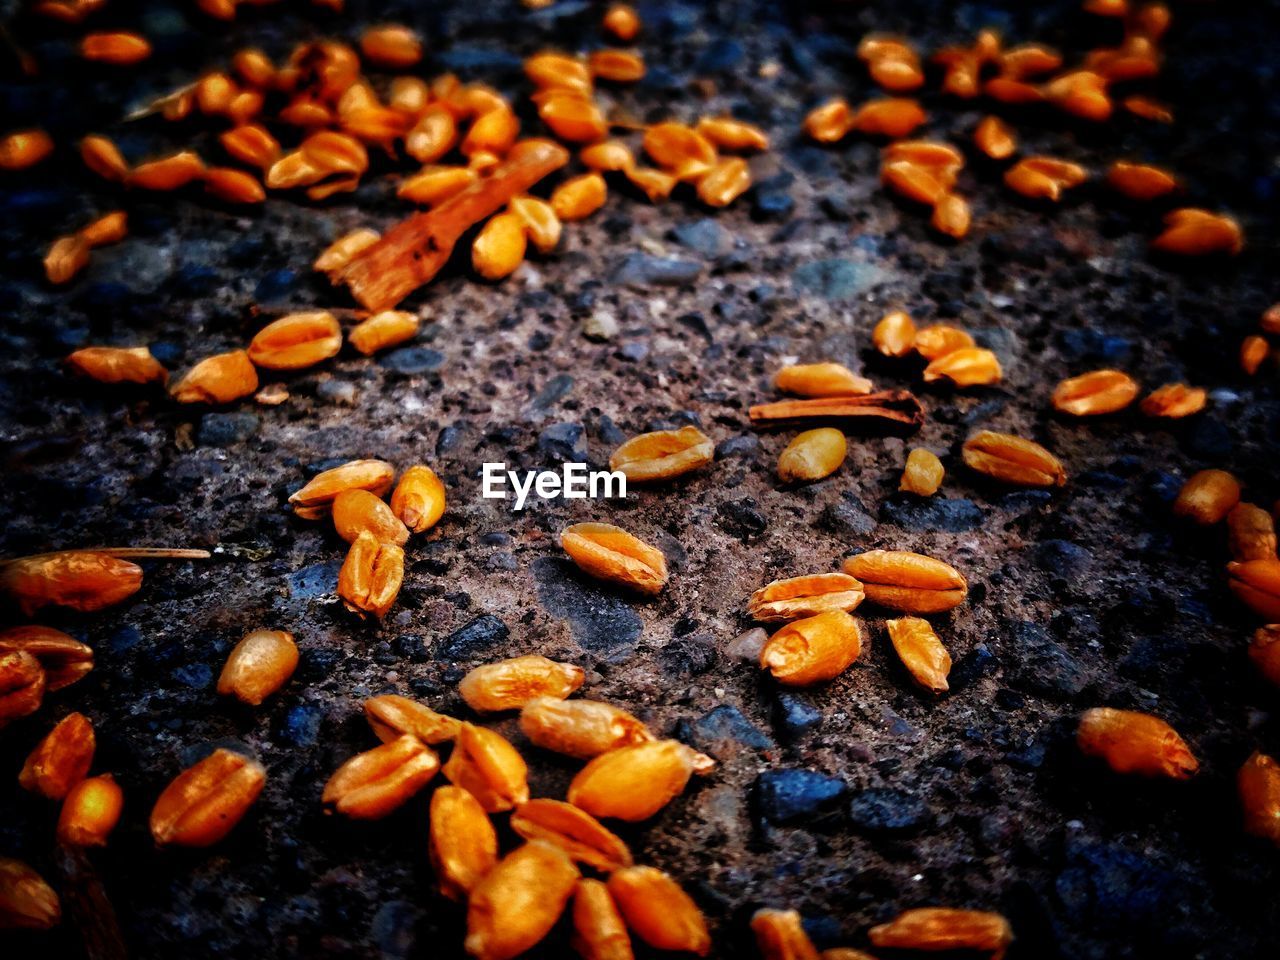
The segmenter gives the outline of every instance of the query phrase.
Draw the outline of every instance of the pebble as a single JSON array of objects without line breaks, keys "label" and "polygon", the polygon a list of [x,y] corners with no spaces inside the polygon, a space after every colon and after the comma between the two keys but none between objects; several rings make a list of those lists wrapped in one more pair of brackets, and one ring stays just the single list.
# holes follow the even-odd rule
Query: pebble
[{"label": "pebble", "polygon": [[336,559],[301,568],[288,576],[286,580],[291,598],[299,600],[311,600],[335,593],[338,576],[344,560]]},{"label": "pebble", "polygon": [[886,272],[881,268],[871,264],[842,259],[827,259],[807,262],[792,272],[792,283],[798,292],[810,294],[829,300],[844,300],[855,296],[888,279]]},{"label": "pebble", "polygon": [[727,532],[746,542],[753,537],[763,534],[768,525],[768,521],[758,508],[756,501],[751,498],[727,501],[717,507],[717,523]]},{"label": "pebble", "polygon": [[873,531],[877,525],[876,520],[870,515],[857,497],[847,492],[841,494],[840,499],[824,508],[818,519],[818,524],[828,531],[840,535],[865,535]]},{"label": "pebble", "polygon": [[658,659],[665,673],[685,677],[697,676],[707,672],[714,666],[717,657],[715,644],[705,636],[686,636],[673,639],[658,652]]},{"label": "pebble", "polygon": [[855,827],[869,833],[898,834],[909,834],[917,831],[929,823],[933,816],[931,809],[920,797],[896,788],[879,787],[862,790],[853,796],[850,806],[851,820]]},{"label": "pebble", "polygon": [[1069,541],[1057,539],[1041,541],[1035,548],[1035,561],[1041,568],[1058,576],[1073,578],[1079,578],[1088,574],[1093,564],[1093,553],[1088,549]]},{"label": "pebble", "polygon": [[316,392],[319,397],[341,406],[354,406],[356,402],[357,392],[355,385],[348,381],[337,379],[328,379],[319,384]]},{"label": "pebble", "polygon": [[671,238],[681,245],[709,257],[717,256],[727,252],[733,247],[733,237],[716,219],[704,218],[693,222],[679,224],[670,230]]},{"label": "pebble", "polygon": [[721,440],[715,447],[716,459],[721,460],[737,456],[747,456],[756,452],[760,445],[758,437],[751,434],[741,434]]},{"label": "pebble", "polygon": [[446,636],[438,646],[437,658],[449,661],[455,661],[472,659],[503,643],[509,635],[509,629],[502,620],[491,614],[482,614]]},{"label": "pebble", "polygon": [[527,408],[525,416],[526,420],[539,419],[552,406],[569,393],[574,385],[574,378],[567,374],[558,374],[547,381],[535,396]]},{"label": "pebble", "polygon": [[430,373],[439,370],[444,364],[446,356],[438,351],[425,347],[406,347],[388,352],[379,358],[378,363],[385,369],[408,376]]},{"label": "pebble", "polygon": [[572,637],[582,648],[604,655],[609,661],[618,662],[629,659],[641,634],[643,622],[628,603],[615,592],[599,586],[585,578],[569,560],[559,558],[544,557],[535,560],[532,566],[539,602],[555,618],[568,621]]},{"label": "pebble", "polygon": [[810,827],[813,820],[834,810],[846,793],[846,785],[841,779],[809,770],[784,768],[765,771],[754,782],[754,794],[759,816],[766,822],[776,825],[789,825],[803,820]]},{"label": "pebble", "polygon": [[986,515],[978,505],[968,499],[937,497],[920,498],[904,496],[900,499],[889,499],[882,503],[880,513],[881,520],[916,532],[934,531],[956,533],[977,529],[985,523]]},{"label": "pebble", "polygon": [[260,420],[255,414],[231,412],[223,413],[216,412],[205,414],[201,419],[198,431],[198,441],[202,446],[226,447],[253,436],[259,430]]},{"label": "pebble", "polygon": [[754,664],[758,663],[761,652],[768,638],[767,632],[762,628],[756,627],[739,634],[725,647],[725,652],[730,658]]},{"label": "pebble", "polygon": [[276,735],[286,745],[303,748],[313,746],[319,742],[319,736],[324,717],[324,709],[317,704],[299,704],[288,708],[278,727]]},{"label": "pebble", "polygon": [[598,310],[587,317],[583,324],[583,333],[588,339],[599,342],[605,342],[616,336],[620,329],[619,322],[612,312],[604,310]]},{"label": "pebble", "polygon": [[797,738],[818,727],[823,719],[821,711],[802,695],[787,693],[782,693],[777,696],[776,705],[777,720],[791,738]]},{"label": "pebble", "polygon": [[585,430],[580,423],[570,422],[551,425],[540,432],[538,439],[538,448],[547,457],[557,461],[582,463],[588,460],[588,443]]},{"label": "pebble", "polygon": [[1085,667],[1079,662],[1038,623],[1024,622],[1006,622],[1004,632],[1009,653],[1006,673],[1016,687],[1053,699],[1068,699],[1081,693],[1089,683],[1090,677]]},{"label": "pebble", "polygon": [[622,285],[642,286],[661,285],[681,285],[691,283],[699,277],[702,271],[701,263],[669,257],[659,257],[639,252],[633,252],[625,257],[611,272],[612,282]]},{"label": "pebble", "polygon": [[299,276],[295,271],[288,269],[278,269],[268,273],[257,283],[254,293],[254,300],[260,303],[280,302],[286,299],[295,291],[299,281]]},{"label": "pebble", "polygon": [[773,740],[756,726],[736,706],[724,704],[714,708],[693,721],[682,724],[681,739],[718,758],[735,752],[735,745],[761,750],[773,748],[775,744]]}]

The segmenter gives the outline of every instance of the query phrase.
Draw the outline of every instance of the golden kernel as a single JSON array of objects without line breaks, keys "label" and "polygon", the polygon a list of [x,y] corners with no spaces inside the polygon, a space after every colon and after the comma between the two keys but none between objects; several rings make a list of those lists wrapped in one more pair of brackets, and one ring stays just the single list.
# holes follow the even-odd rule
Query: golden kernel
[{"label": "golden kernel", "polygon": [[844,571],[861,581],[867,598],[880,606],[913,614],[944,612],[964,602],[967,594],[967,582],[961,574],[948,564],[924,555],[902,551],[872,550],[847,558],[843,565]]},{"label": "golden kernel", "polygon": [[29,755],[18,777],[19,784],[25,789],[53,800],[63,800],[72,788],[86,777],[92,763],[96,742],[93,726],[83,714],[74,711],[58,722]]},{"label": "golden kernel", "polygon": [[1144,713],[1110,708],[1092,708],[1081,715],[1077,733],[1077,744],[1084,754],[1101,758],[1117,773],[1178,779],[1187,779],[1197,772],[1199,764],[1187,745],[1172,727],[1158,718]]},{"label": "golden kernel", "polygon": [[298,665],[299,653],[291,634],[281,631],[260,629],[246,634],[231,651],[220,675],[217,685],[218,694],[233,695],[244,703],[256,706],[286,683]]},{"label": "golden kernel", "polygon": [[1174,503],[1173,510],[1175,515],[1188,517],[1201,525],[1211,525],[1222,521],[1241,499],[1241,486],[1234,476],[1224,470],[1210,469],[1198,472],[1188,479],[1181,489]]},{"label": "golden kernel", "polygon": [[645,594],[657,594],[665,584],[668,576],[665,557],[660,550],[619,528],[610,524],[598,523],[578,523],[565,528],[561,535],[561,545],[577,566],[591,576],[625,586]]},{"label": "golden kernel", "polygon": [[221,747],[174,779],[158,798],[150,816],[150,829],[157,844],[202,847],[214,844],[227,835],[243,817],[260,793],[266,781],[266,771],[258,762]]},{"label": "golden kernel", "polygon": [[343,763],[327,782],[322,793],[322,800],[327,812],[336,812],[353,819],[381,819],[399,808],[421,790],[440,769],[439,759],[433,751],[417,738],[407,734],[356,756]]},{"label": "golden kernel", "polygon": [[842,465],[847,453],[847,442],[842,431],[827,427],[802,432],[791,441],[778,457],[778,477],[785,483],[816,481],[831,475]]},{"label": "golden kernel", "polygon": [[538,655],[527,655],[473,668],[459,683],[458,690],[463,699],[472,709],[482,713],[521,709],[532,699],[543,697],[565,699],[580,687],[585,677],[585,670],[575,665],[560,663]]}]

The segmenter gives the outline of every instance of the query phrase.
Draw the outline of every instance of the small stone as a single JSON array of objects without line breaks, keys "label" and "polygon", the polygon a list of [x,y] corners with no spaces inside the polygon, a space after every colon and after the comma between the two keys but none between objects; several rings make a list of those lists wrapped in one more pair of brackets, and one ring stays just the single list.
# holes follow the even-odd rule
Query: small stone
[{"label": "small stone", "polygon": [[752,218],[758,220],[783,220],[790,216],[795,206],[794,198],[787,192],[780,190],[758,190],[753,195],[751,210]]},{"label": "small stone", "polygon": [[597,310],[587,317],[583,324],[583,334],[590,340],[601,342],[607,341],[616,336],[620,328],[619,322],[612,312],[604,310]]},{"label": "small stone", "polygon": [[614,283],[635,286],[668,285],[681,285],[691,283],[699,277],[702,271],[702,265],[695,261],[666,257],[659,257],[639,252],[629,254],[613,269],[611,278]]},{"label": "small stone", "polygon": [[258,431],[261,421],[255,414],[231,412],[206,413],[201,419],[198,434],[199,443],[204,446],[225,447],[247,439]]},{"label": "small stone", "polygon": [[1089,683],[1090,677],[1085,667],[1078,661],[1041,626],[1032,622],[1006,622],[1005,627],[1009,655],[1006,659],[1008,677],[1014,685],[1029,692],[1054,699],[1068,699],[1081,693]]},{"label": "small stone", "polygon": [[829,259],[808,262],[797,268],[792,275],[792,282],[798,292],[815,295],[828,300],[844,300],[864,292],[887,278],[884,269],[868,263],[861,263],[845,259]]},{"label": "small stone", "polygon": [[790,737],[797,738],[818,727],[822,721],[822,712],[807,699],[800,695],[788,693],[780,693],[777,698],[776,705],[777,719]]},{"label": "small stone", "polygon": [[482,614],[448,635],[440,642],[437,657],[449,661],[455,661],[471,659],[490,650],[506,641],[509,635],[509,629],[502,620],[491,614]]},{"label": "small stone", "polygon": [[881,506],[881,520],[917,532],[935,531],[957,533],[979,528],[985,522],[985,513],[978,505],[968,499],[936,497],[887,499]]},{"label": "small stone", "polygon": [[415,347],[402,348],[388,352],[379,359],[379,364],[386,369],[406,376],[421,375],[437,371],[444,365],[445,359],[444,355],[438,351],[425,347]]},{"label": "small stone", "polygon": [[804,821],[806,826],[812,826],[815,820],[834,811],[846,792],[846,785],[842,780],[813,771],[801,769],[777,769],[765,771],[754,782],[754,794],[759,816],[769,824],[786,825]]},{"label": "small stone", "polygon": [[540,419],[546,412],[551,407],[571,391],[574,384],[574,378],[567,374],[558,374],[546,382],[530,403],[525,414],[525,420],[531,420]]},{"label": "small stone", "polygon": [[1085,576],[1094,564],[1092,551],[1066,540],[1052,539],[1040,542],[1035,549],[1036,564],[1043,569],[1058,576],[1075,579]]},{"label": "small stone", "polygon": [[287,269],[277,269],[266,274],[256,285],[254,293],[254,301],[263,304],[282,301],[288,298],[295,290],[299,281],[299,275],[294,271]]},{"label": "small stone", "polygon": [[602,654],[610,661],[618,662],[629,658],[641,634],[643,622],[627,602],[616,593],[585,579],[569,560],[545,557],[534,561],[532,568],[537,588],[538,601],[552,616],[568,621],[572,638],[586,650]]},{"label": "small stone", "polygon": [[850,807],[852,824],[865,832],[889,834],[907,834],[917,831],[932,820],[932,812],[926,803],[917,796],[896,788],[870,788],[861,791],[853,796]]},{"label": "small stone", "polygon": [[866,510],[857,497],[849,493],[842,493],[840,500],[825,507],[818,519],[818,524],[827,531],[844,536],[868,534],[876,528],[876,521]]},{"label": "small stone", "polygon": [[759,449],[759,439],[755,436],[748,433],[724,439],[717,444],[715,450],[716,459],[725,459],[738,456],[747,456]]},{"label": "small stone", "polygon": [[681,245],[709,257],[717,256],[729,251],[733,246],[732,236],[716,219],[704,218],[697,221],[676,225],[671,231],[672,238]]},{"label": "small stone", "polygon": [[683,725],[686,736],[680,737],[692,745],[717,757],[735,752],[735,746],[744,746],[759,750],[769,749],[775,746],[771,738],[757,727],[735,706],[724,704],[714,708],[695,720]]},{"label": "small stone", "polygon": [[299,600],[308,600],[320,598],[335,592],[339,572],[343,562],[341,558],[321,563],[313,564],[298,570],[288,576],[286,580],[291,598]]},{"label": "small stone", "polygon": [[750,497],[744,499],[723,502],[717,509],[717,523],[730,534],[736,536],[745,542],[764,533],[768,525],[767,520],[759,510],[756,501]]},{"label": "small stone", "polygon": [[758,663],[761,652],[768,638],[767,632],[762,628],[757,627],[746,631],[733,639],[725,648],[726,655],[733,659],[751,663]]},{"label": "small stone", "polygon": [[549,426],[540,432],[538,439],[538,448],[547,457],[557,461],[581,463],[586,462],[588,457],[588,450],[586,432],[580,423],[560,423]]},{"label": "small stone", "polygon": [[324,717],[324,709],[317,704],[297,704],[288,709],[278,726],[276,734],[283,743],[290,746],[303,748],[315,746],[319,741],[319,736]]},{"label": "small stone", "polygon": [[686,677],[696,676],[705,673],[714,666],[716,659],[716,651],[714,643],[708,638],[700,636],[686,636],[677,638],[671,641],[659,651],[658,656],[661,665],[666,673]]},{"label": "small stone", "polygon": [[317,396],[337,405],[344,406],[354,406],[356,402],[357,392],[355,385],[348,381],[336,379],[328,379],[320,383],[317,388]]}]

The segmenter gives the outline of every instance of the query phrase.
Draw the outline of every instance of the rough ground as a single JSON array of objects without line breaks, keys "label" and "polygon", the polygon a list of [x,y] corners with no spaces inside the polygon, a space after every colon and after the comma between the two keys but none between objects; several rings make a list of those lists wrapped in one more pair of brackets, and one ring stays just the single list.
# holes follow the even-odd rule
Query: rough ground
[{"label": "rough ground", "polygon": [[[1152,261],[1145,248],[1158,220],[1086,186],[1054,210],[1013,201],[990,166],[972,160],[960,183],[976,208],[972,237],[956,246],[935,241],[919,211],[896,205],[877,186],[877,145],[862,140],[818,150],[796,136],[805,109],[837,92],[857,102],[873,92],[851,51],[867,29],[902,30],[929,49],[995,25],[1012,41],[1040,39],[1075,54],[1113,36],[1070,4],[892,2],[641,4],[649,78],[615,98],[643,120],[730,110],[767,127],[777,149],[752,163],[759,186],[728,211],[710,215],[687,197],[655,209],[619,191],[593,220],[567,228],[563,250],[492,286],[454,269],[409,301],[427,320],[418,342],[372,361],[352,355],[288,378],[289,403],[207,411],[177,406],[158,393],[95,389],[65,377],[59,358],[84,343],[147,344],[172,370],[246,342],[265,317],[289,308],[348,304],[308,270],[315,253],[342,231],[403,216],[384,160],[357,193],[318,205],[273,198],[260,213],[229,212],[194,196],[127,198],[133,234],[61,291],[44,285],[38,259],[52,237],[123,201],[81,171],[73,153],[0,183],[4,555],[102,543],[201,546],[216,552],[209,563],[148,566],[145,588],[124,606],[96,615],[47,617],[97,648],[97,670],[0,735],[0,768],[12,774],[57,716],[78,708],[98,725],[98,770],[115,772],[127,794],[124,822],[95,861],[134,957],[461,957],[462,911],[435,894],[426,854],[426,794],[380,824],[353,824],[321,815],[319,788],[339,762],[374,743],[359,713],[361,698],[392,690],[465,714],[453,686],[471,665],[533,650],[589,668],[584,694],[629,706],[658,729],[714,754],[721,766],[650,822],[623,830],[641,860],[673,872],[709,914],[719,957],[751,956],[745,921],[761,904],[800,908],[821,945],[864,944],[866,927],[908,907],[942,903],[1004,910],[1019,936],[1010,959],[1270,956],[1280,930],[1277,853],[1240,835],[1233,773],[1252,749],[1280,752],[1276,694],[1250,671],[1243,645],[1254,625],[1224,588],[1225,537],[1174,523],[1168,506],[1183,477],[1207,465],[1234,469],[1259,504],[1276,500],[1280,403],[1275,370],[1247,381],[1235,353],[1277,289],[1277,3],[1179,4],[1158,94],[1178,111],[1172,128],[1121,116],[1101,129],[1078,129],[1055,114],[1011,114],[1027,147],[1101,165],[1123,155],[1167,163],[1187,178],[1189,203],[1234,211],[1251,246],[1233,263],[1189,266]],[[188,5],[112,3],[94,25],[139,25],[158,46],[140,70],[87,70],[72,57],[68,31],[17,19],[12,32],[46,65],[38,80],[0,84],[5,128],[39,121],[67,144],[88,130],[112,134],[133,159],[187,141],[216,156],[204,127],[117,118],[254,42],[278,57],[304,35],[354,35],[372,18],[412,22],[428,39],[427,76],[449,69],[523,95],[518,58],[546,45],[596,46],[599,7],[565,0],[536,15],[511,2],[351,4],[341,17],[293,4],[245,9],[233,26],[209,24]],[[914,440],[942,455],[949,475],[938,498],[919,502],[894,492],[908,445],[899,439],[855,439],[841,472],[806,489],[780,489],[772,468],[788,434],[755,434],[745,414],[787,359],[841,359],[887,387],[918,388],[918,365],[884,363],[868,352],[871,324],[892,307],[961,324],[1000,354],[1007,377],[997,389],[922,391],[930,419]],[[915,693],[887,643],[881,611],[863,608],[870,649],[834,684],[785,696],[733,654],[749,591],[776,577],[835,569],[843,555],[875,546],[916,550],[950,560],[970,578],[969,603],[935,621],[956,662],[950,695],[934,703]],[[450,509],[429,538],[412,544],[404,592],[382,626],[353,621],[332,594],[344,546],[326,525],[295,520],[285,497],[315,471],[355,456],[433,464],[449,484]],[[621,438],[654,426],[696,422],[720,445],[716,465],[673,486],[635,491],[625,503],[541,502],[519,514],[478,496],[482,461],[529,469],[580,456],[600,464]],[[208,852],[155,851],[145,824],[152,800],[176,772],[222,742],[248,746],[271,771],[266,793],[228,841]],[[1075,714],[1098,703],[1150,710],[1173,722],[1203,760],[1202,775],[1187,785],[1124,783],[1076,757],[1070,741]],[[1210,409],[1186,423],[1152,423],[1134,412],[1086,423],[1051,416],[1046,398],[1057,379],[1102,365],[1125,367],[1150,386],[1181,379],[1213,389]],[[639,603],[581,580],[561,559],[556,531],[585,518],[615,521],[665,549],[674,573],[659,599]],[[1072,479],[1055,493],[1008,491],[979,482],[959,464],[958,443],[982,427],[1035,437],[1064,459]],[[303,663],[283,693],[255,711],[229,705],[212,687],[230,645],[259,625],[293,631]],[[0,797],[0,854],[21,856],[52,877],[53,808],[10,784]],[[981,113],[927,94],[932,134],[964,140]],[[560,796],[575,766],[529,748],[534,793]],[[15,956],[81,956],[72,928],[15,941]],[[608,313],[620,329],[607,343],[584,337],[585,322]],[[541,956],[567,955],[560,933]]]}]

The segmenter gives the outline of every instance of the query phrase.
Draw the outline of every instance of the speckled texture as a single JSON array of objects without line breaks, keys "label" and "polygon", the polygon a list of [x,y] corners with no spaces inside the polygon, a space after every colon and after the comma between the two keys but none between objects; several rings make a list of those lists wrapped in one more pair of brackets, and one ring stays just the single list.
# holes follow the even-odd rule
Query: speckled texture
[{"label": "speckled texture", "polygon": [[[96,647],[97,670],[0,735],[0,769],[12,771],[57,716],[80,709],[98,725],[97,770],[115,772],[127,795],[124,822],[95,862],[134,957],[462,957],[462,911],[435,894],[426,854],[426,794],[381,824],[353,824],[321,814],[319,789],[338,763],[375,743],[359,713],[361,698],[394,690],[464,716],[454,684],[472,664],[531,651],[587,667],[584,695],[616,702],[721,761],[652,822],[622,829],[640,861],[671,870],[709,914],[719,957],[751,956],[746,920],[758,905],[798,907],[822,944],[865,943],[866,928],[906,907],[937,903],[1002,909],[1019,936],[1009,958],[1250,958],[1268,955],[1280,933],[1277,854],[1239,834],[1233,772],[1253,748],[1280,752],[1275,696],[1252,674],[1242,648],[1253,625],[1224,588],[1225,536],[1172,522],[1168,505],[1183,476],[1208,465],[1234,469],[1258,503],[1273,502],[1280,405],[1274,370],[1247,381],[1236,364],[1237,344],[1276,297],[1276,3],[1179,8],[1158,93],[1176,106],[1174,128],[1121,117],[1102,129],[1078,129],[1055,114],[1011,112],[1026,146],[1099,166],[1115,156],[1149,157],[1186,175],[1189,201],[1238,213],[1251,245],[1236,262],[1171,268],[1145,253],[1157,219],[1085,186],[1054,210],[1014,201],[991,165],[972,160],[959,182],[976,210],[972,237],[957,246],[934,240],[919,210],[897,205],[878,188],[876,144],[810,147],[796,133],[805,109],[829,95],[872,93],[851,50],[867,29],[902,29],[928,47],[964,40],[986,24],[1078,54],[1102,35],[1073,5],[895,3],[641,5],[649,79],[612,97],[643,120],[730,110],[767,128],[776,150],[751,162],[759,187],[729,210],[711,214],[684,198],[655,209],[619,191],[593,220],[568,227],[562,250],[491,286],[454,267],[407,303],[428,321],[416,343],[369,361],[352,355],[286,378],[292,399],[279,407],[179,408],[155,392],[100,389],[67,379],[58,359],[83,343],[148,344],[172,370],[245,342],[264,320],[287,308],[350,304],[308,269],[327,241],[356,225],[384,226],[403,214],[383,159],[357,193],[319,206],[273,198],[260,213],[230,213],[193,196],[127,198],[133,232],[63,291],[42,284],[37,256],[52,237],[121,202],[65,152],[44,168],[0,180],[4,554],[110,542],[209,547],[211,562],[149,565],[137,598],[102,615],[45,617]],[[835,569],[843,555],[878,546],[945,557],[970,579],[969,603],[933,621],[955,660],[951,694],[935,703],[916,693],[888,644],[881,611],[863,607],[870,648],[842,678],[814,690],[781,693],[736,655],[748,593],[773,578]],[[89,130],[113,134],[132,158],[185,141],[217,154],[201,125],[111,120],[253,41],[277,56],[302,35],[356,34],[372,3],[333,17],[299,5],[247,8],[234,26],[212,25],[170,6],[113,1],[94,25],[138,23],[158,43],[155,61],[131,72],[84,71],[69,58],[68,31],[18,20],[13,33],[48,65],[36,82],[0,84],[6,126],[41,119],[66,143]],[[771,395],[770,375],[788,359],[840,359],[887,387],[919,389],[919,363],[885,361],[868,352],[872,323],[891,307],[960,323],[1001,356],[1007,379],[994,390],[921,389],[930,418],[916,439],[853,439],[847,464],[829,480],[795,490],[778,487],[772,469],[789,432],[753,433],[745,407]],[[381,627],[352,620],[332,595],[344,545],[326,525],[292,518],[285,497],[323,466],[364,456],[433,464],[449,485],[450,510],[429,537],[412,541],[401,599]],[[597,465],[625,435],[696,422],[719,444],[714,466],[614,504],[539,502],[519,514],[478,496],[482,461],[536,468],[583,447]],[[563,0],[537,15],[508,2],[377,6],[375,19],[404,19],[424,29],[432,73],[447,67],[522,95],[518,58],[547,44],[595,46],[599,8]],[[155,852],[145,814],[167,780],[216,744],[244,744],[267,764],[271,780],[251,815],[215,850]],[[1096,703],[1148,709],[1173,722],[1203,760],[1202,776],[1178,786],[1118,781],[1071,749],[1073,716]],[[1086,423],[1051,416],[1047,397],[1056,380],[1104,364],[1130,369],[1147,387],[1182,378],[1214,390],[1210,410],[1183,424],[1152,424],[1135,411]],[[579,579],[555,545],[564,524],[585,519],[614,521],[664,549],[672,577],[661,597],[644,603]],[[1067,464],[1069,485],[1054,493],[1001,490],[965,472],[956,448],[976,428],[1015,431],[1043,442]],[[214,695],[215,677],[233,643],[260,625],[294,632],[303,663],[282,693],[253,711]],[[13,787],[0,793],[0,853],[21,856],[52,876],[53,808]],[[949,473],[938,497],[922,501],[895,493],[906,450],[917,442],[941,455]],[[534,795],[560,796],[577,765],[528,747]],[[931,133],[965,139],[981,112],[927,95]],[[68,926],[50,936],[18,938],[18,955],[80,955]],[[540,955],[566,955],[561,932]],[[511,719],[495,726],[523,744]]]}]

